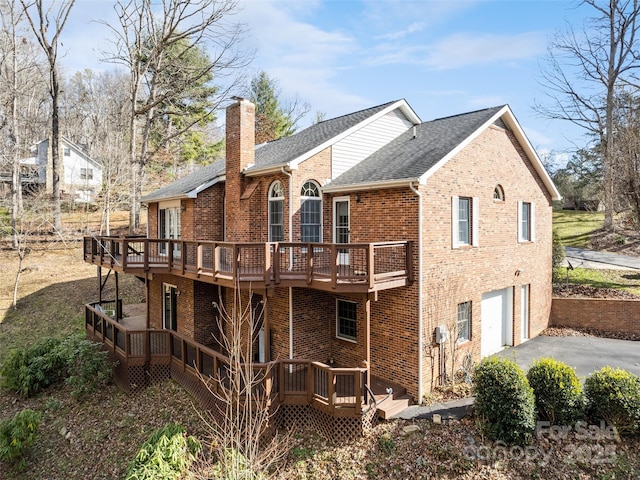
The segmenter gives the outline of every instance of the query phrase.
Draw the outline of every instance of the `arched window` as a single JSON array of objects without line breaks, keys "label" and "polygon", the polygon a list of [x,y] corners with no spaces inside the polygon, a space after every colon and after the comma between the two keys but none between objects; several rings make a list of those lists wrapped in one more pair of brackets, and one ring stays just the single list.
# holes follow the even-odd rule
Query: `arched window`
[{"label": "arched window", "polygon": [[280,181],[276,181],[271,186],[269,192],[269,210],[268,214],[269,218],[269,242],[279,242],[284,240],[284,191]]},{"label": "arched window", "polygon": [[301,190],[301,242],[321,242],[321,227],[322,211],[320,191],[318,184],[312,181],[307,181],[303,186]]},{"label": "arched window", "polygon": [[497,185],[494,190],[494,194],[493,197],[495,201],[504,201],[504,191],[501,185]]}]

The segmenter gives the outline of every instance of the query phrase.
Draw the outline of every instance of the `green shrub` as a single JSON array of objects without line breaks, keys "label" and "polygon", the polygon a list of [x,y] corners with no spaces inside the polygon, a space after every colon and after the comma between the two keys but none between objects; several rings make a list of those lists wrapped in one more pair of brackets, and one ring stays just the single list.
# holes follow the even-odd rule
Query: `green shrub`
[{"label": "green shrub", "polygon": [[104,384],[110,379],[112,366],[108,362],[106,352],[102,352],[100,345],[84,339],[82,334],[68,336],[63,340],[49,338],[32,347],[16,350],[10,353],[0,369],[0,374],[3,386],[25,397],[29,397],[39,392],[45,388],[64,379],[73,386],[72,395],[79,399]]},{"label": "green shrub", "polygon": [[60,340],[49,338],[31,347],[15,350],[10,353],[0,369],[3,386],[25,397],[29,397],[61,379],[61,375],[64,370],[64,363],[59,356],[57,349],[60,344]]},{"label": "green shrub", "polygon": [[537,416],[539,420],[548,420],[551,424],[568,425],[573,424],[581,418],[583,413],[583,397],[580,382],[574,370],[567,365],[552,358],[544,358],[534,362],[528,371],[527,378],[534,392]]},{"label": "green shrub", "polygon": [[588,418],[595,423],[602,419],[608,423],[615,426],[620,434],[640,434],[640,377],[622,369],[614,369],[610,367],[604,367],[589,376],[585,382],[586,411]]},{"label": "green shrub", "polygon": [[565,258],[565,251],[564,246],[560,237],[555,227],[552,231],[552,263],[553,267],[558,267],[562,263]]},{"label": "green shrub", "polygon": [[73,387],[72,394],[76,399],[81,399],[87,395],[92,393],[98,388],[105,385],[110,381],[112,374],[112,366],[107,357],[107,352],[103,351],[100,344],[86,340],[82,334],[69,336],[58,345],[58,354],[64,361],[66,369],[66,377],[65,382]]},{"label": "green shrub", "polygon": [[185,430],[180,424],[171,423],[153,432],[137,453],[136,457],[129,464],[126,475],[126,480],[171,480],[180,478],[194,460],[201,447],[200,443],[193,437],[187,437]]},{"label": "green shrub", "polygon": [[535,404],[533,392],[524,373],[512,360],[496,357],[490,357],[483,360],[475,370],[475,377],[476,411],[480,429],[490,440],[496,441],[500,440],[510,444],[524,444],[529,442],[532,438],[536,423],[535,414]]},{"label": "green shrub", "polygon": [[35,442],[37,430],[42,419],[42,413],[27,409],[18,413],[11,419],[0,422],[0,460],[13,463],[19,460],[19,467],[23,469],[26,464],[24,458],[25,451]]}]

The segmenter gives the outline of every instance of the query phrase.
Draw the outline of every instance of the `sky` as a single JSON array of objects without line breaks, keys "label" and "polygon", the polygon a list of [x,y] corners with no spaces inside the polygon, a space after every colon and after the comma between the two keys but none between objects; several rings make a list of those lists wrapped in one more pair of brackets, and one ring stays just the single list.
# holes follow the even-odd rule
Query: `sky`
[{"label": "sky", "polygon": [[[255,53],[249,68],[249,77],[262,70],[279,83],[282,101],[291,101],[297,97],[311,106],[311,113],[300,124],[305,127],[314,120],[316,111],[322,111],[327,119],[402,98],[406,99],[421,119],[425,121],[508,103],[538,154],[556,153],[560,162],[577,147],[587,142],[581,131],[570,123],[545,119],[534,111],[534,103],[548,103],[540,72],[545,62],[549,42],[555,34],[570,24],[579,29],[589,11],[573,2],[550,0],[432,0],[412,1],[370,0],[353,1],[331,0],[239,0],[239,10],[234,18],[246,25],[247,31],[242,40],[242,48]],[[107,27],[94,21],[101,20],[116,25],[112,0],[77,0],[62,37],[62,67],[68,72],[84,69],[108,70],[115,67],[99,61],[112,36]]]}]

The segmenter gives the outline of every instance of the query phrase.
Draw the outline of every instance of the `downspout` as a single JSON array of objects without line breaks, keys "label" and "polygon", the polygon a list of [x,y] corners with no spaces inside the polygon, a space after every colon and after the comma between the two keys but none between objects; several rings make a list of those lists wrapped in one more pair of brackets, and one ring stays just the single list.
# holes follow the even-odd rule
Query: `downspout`
[{"label": "downspout", "polygon": [[[281,169],[281,172],[289,177],[288,200],[289,224],[289,242],[292,242],[293,217],[292,194],[292,174],[286,171],[284,165]],[[293,344],[293,306],[292,287],[289,287],[289,358],[294,359]]]},{"label": "downspout", "polygon": [[423,315],[422,313],[423,309],[422,302],[423,297],[422,286],[422,272],[423,268],[422,255],[423,255],[422,236],[423,219],[422,210],[422,195],[419,189],[419,184],[417,189],[410,182],[409,187],[418,197],[419,204],[418,205],[418,285],[418,329],[419,333],[418,340],[418,403],[422,405],[423,391],[423,380],[422,376],[423,372]]}]

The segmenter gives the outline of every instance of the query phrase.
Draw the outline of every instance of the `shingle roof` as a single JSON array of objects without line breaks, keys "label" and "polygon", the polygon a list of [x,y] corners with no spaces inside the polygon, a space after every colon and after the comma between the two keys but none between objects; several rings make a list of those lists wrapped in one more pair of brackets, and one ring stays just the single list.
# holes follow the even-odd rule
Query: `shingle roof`
[{"label": "shingle roof", "polygon": [[255,166],[249,169],[260,169],[273,166],[284,165],[303,155],[318,146],[328,141],[384,109],[396,101],[377,106],[317,123],[289,137],[285,137],[259,146],[255,150]]},{"label": "shingle roof", "polygon": [[189,193],[225,174],[225,160],[218,160],[210,165],[200,168],[192,173],[173,182],[141,198],[141,202],[152,202],[171,198],[184,197]]},{"label": "shingle roof", "polygon": [[330,183],[331,187],[417,178],[425,173],[496,114],[504,106],[500,106],[434,120],[420,124],[416,126],[416,137],[413,139],[413,129],[408,130],[373,154],[344,173]]}]

